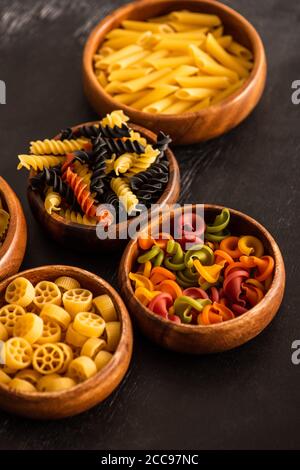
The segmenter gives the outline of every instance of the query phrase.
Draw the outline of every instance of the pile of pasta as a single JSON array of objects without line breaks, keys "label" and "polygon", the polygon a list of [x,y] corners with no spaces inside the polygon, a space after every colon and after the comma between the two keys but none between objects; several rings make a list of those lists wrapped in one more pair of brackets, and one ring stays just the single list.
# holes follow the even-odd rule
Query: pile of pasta
[{"label": "pile of pasta", "polygon": [[4,209],[2,201],[0,196],[0,247],[2,246],[5,239],[6,234],[9,226],[10,216],[10,215],[6,209]]},{"label": "pile of pasta", "polygon": [[76,279],[63,275],[53,282],[41,281],[34,286],[29,280],[23,277],[18,277],[9,284],[5,292],[5,303],[0,310],[0,339],[3,343],[0,373],[0,382],[11,388],[26,392],[54,392],[69,389],[93,376],[105,367],[111,359],[120,339],[121,327],[113,302],[108,294],[94,297],[90,291],[81,287]]},{"label": "pile of pasta", "polygon": [[62,131],[58,140],[31,141],[29,155],[19,155],[18,169],[24,168],[37,172],[30,180],[31,188],[43,194],[45,209],[50,214],[56,213],[68,221],[86,225],[95,225],[100,222],[107,224],[119,220],[120,215],[132,217],[159,200],[169,180],[169,165],[166,153],[171,139],[162,132],[158,134],[157,141],[153,146],[140,133],[133,130],[127,123],[129,119],[121,110],[116,110],[102,119],[99,124],[79,126],[75,131],[69,128]]},{"label": "pile of pasta", "polygon": [[230,220],[230,211],[224,208],[211,224],[201,223],[197,218],[197,214],[186,214],[178,219],[179,238],[175,240],[172,235],[163,233],[156,239],[144,233],[138,240],[140,253],[137,259],[137,271],[129,274],[137,299],[151,311],[173,322],[194,325],[207,325],[227,321],[243,314],[260,302],[270,287],[273,277],[274,259],[265,253],[263,244],[257,237],[250,235],[237,236],[230,234],[228,227]]},{"label": "pile of pasta", "polygon": [[250,50],[235,41],[232,36],[223,34],[224,28],[219,17],[215,15],[185,11],[174,11],[162,17],[153,18],[148,21],[138,21],[126,20],[122,22],[120,27],[109,32],[100,48],[94,56],[94,70],[97,80],[107,93],[113,96],[116,101],[147,113],[180,114],[186,112],[195,112],[220,102],[240,88],[248,77],[253,66],[253,56]]}]

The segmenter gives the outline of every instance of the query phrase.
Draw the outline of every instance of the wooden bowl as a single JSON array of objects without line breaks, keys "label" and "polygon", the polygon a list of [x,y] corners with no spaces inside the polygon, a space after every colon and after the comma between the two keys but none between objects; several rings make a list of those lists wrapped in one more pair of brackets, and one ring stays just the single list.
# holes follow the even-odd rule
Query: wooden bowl
[{"label": "wooden bowl", "polygon": [[27,227],[26,222],[21,204],[15,193],[12,189],[2,177],[0,177],[0,196],[5,208],[10,213],[10,221],[8,230],[3,244],[0,248],[0,280],[1,280],[16,273],[19,269],[24,257],[27,241]]},{"label": "wooden bowl", "polygon": [[132,353],[133,340],[131,322],[126,308],[121,298],[111,285],[98,276],[80,268],[58,265],[54,265],[31,269],[18,274],[0,283],[0,299],[3,300],[5,289],[12,280],[19,276],[24,276],[34,284],[42,280],[53,280],[61,276],[70,276],[76,278],[84,288],[88,289],[95,295],[108,294],[113,300],[117,313],[122,325],[120,342],[110,362],[99,372],[94,376],[71,389],[59,392],[45,393],[37,392],[27,393],[10,389],[7,385],[0,384],[0,407],[5,410],[20,415],[37,419],[57,419],[78,414],[92,407],[101,402],[109,396],[121,382],[128,369]]},{"label": "wooden bowl", "polygon": [[[119,275],[119,283],[122,295],[128,306],[130,312],[145,335],[162,346],[175,351],[195,354],[212,353],[220,352],[240,346],[259,334],[271,321],[278,310],[282,300],[285,286],[285,269],[283,259],[278,246],[268,231],[259,223],[252,218],[236,210],[230,209],[231,216],[230,229],[233,234],[247,234],[257,236],[263,243],[266,252],[274,257],[275,263],[274,277],[271,287],[261,302],[244,314],[231,320],[218,324],[193,326],[182,324],[176,324],[155,314],[140,303],[135,296],[128,274],[134,267],[138,252],[137,240],[133,240],[129,243],[124,253],[120,264]],[[211,221],[222,210],[222,206],[210,205],[204,205],[205,221]],[[174,209],[174,215],[180,214],[182,209]],[[161,223],[157,218],[154,222],[154,227]],[[189,205],[191,211],[195,209],[195,205]]]},{"label": "wooden bowl", "polygon": [[[116,239],[110,239],[100,240],[97,236],[95,226],[85,226],[80,224],[67,221],[60,215],[53,213],[49,216],[44,207],[44,202],[39,192],[34,191],[28,186],[27,195],[30,206],[34,216],[50,236],[58,242],[74,250],[92,252],[106,250],[110,251],[122,248],[126,243],[126,238],[119,238],[119,234],[127,230],[135,218],[129,220],[116,225]],[[177,161],[172,151],[169,148],[166,152],[166,156],[169,162],[169,181],[163,193],[156,203],[163,208],[165,205],[175,203],[179,197],[180,187],[180,174]],[[156,143],[156,135],[150,131],[137,125],[130,123],[130,127],[141,134],[151,143]],[[74,130],[83,125],[95,124],[98,122],[89,122],[71,128]],[[34,176],[35,172],[31,170],[30,177]],[[56,139],[60,136],[55,136]]]},{"label": "wooden bowl", "polygon": [[[241,15],[227,6],[216,1],[206,0],[140,0],[126,5],[114,11],[97,25],[87,40],[83,55],[83,81],[85,93],[91,105],[101,115],[118,108],[122,109],[133,121],[157,132],[162,130],[171,136],[175,144],[189,144],[207,140],[225,133],[245,119],[258,103],[264,89],[266,78],[266,59],[263,44],[259,35],[253,26]],[[109,31],[119,26],[124,19],[143,20],[152,17],[163,15],[171,11],[185,9],[198,12],[216,14],[221,18],[224,24],[226,33],[232,34],[234,38],[253,52],[254,56],[254,66],[249,77],[241,88],[220,103],[197,112],[174,115],[162,114],[158,115],[142,112],[118,102],[102,88],[96,78],[93,68],[93,57]]]}]

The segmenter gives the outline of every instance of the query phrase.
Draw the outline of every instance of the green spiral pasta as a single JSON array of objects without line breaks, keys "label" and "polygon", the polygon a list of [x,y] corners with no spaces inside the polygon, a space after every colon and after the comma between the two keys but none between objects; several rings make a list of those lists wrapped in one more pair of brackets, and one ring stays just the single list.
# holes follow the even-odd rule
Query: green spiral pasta
[{"label": "green spiral pasta", "polygon": [[198,244],[194,245],[192,249],[188,250],[185,255],[184,260],[185,265],[188,269],[193,267],[193,261],[196,257],[203,265],[212,265],[214,262],[214,254],[212,249],[206,245]]},{"label": "green spiral pasta", "polygon": [[216,216],[214,221],[213,224],[207,224],[205,234],[205,238],[210,241],[215,241],[217,242],[222,240],[230,235],[230,233],[226,228],[228,225],[230,221],[230,211],[226,208],[224,208],[221,213]]},{"label": "green spiral pasta", "polygon": [[168,241],[166,249],[168,255],[171,255],[167,257],[166,256],[164,263],[167,269],[169,269],[175,271],[180,271],[184,269],[185,267],[184,258],[184,254],[180,244],[174,240],[172,240],[172,239]]}]

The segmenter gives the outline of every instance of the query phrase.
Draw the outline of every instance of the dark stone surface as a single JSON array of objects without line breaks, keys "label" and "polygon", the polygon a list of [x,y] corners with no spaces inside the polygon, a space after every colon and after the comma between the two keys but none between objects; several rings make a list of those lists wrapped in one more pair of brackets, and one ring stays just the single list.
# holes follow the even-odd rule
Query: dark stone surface
[{"label": "dark stone surface", "polygon": [[[134,356],[128,375],[116,392],[103,404],[80,416],[58,422],[33,422],[0,412],[0,449],[148,449],[171,448],[176,449],[299,448],[300,367],[291,364],[291,342],[300,337],[299,282],[298,258],[300,241],[298,212],[299,200],[299,130],[300,108],[291,103],[291,82],[300,78],[299,49],[300,36],[299,27],[300,3],[296,0],[266,0],[262,2],[243,0],[231,0],[224,2],[238,10],[252,22],[261,34],[266,48],[269,69],[266,91],[258,107],[247,120],[229,134],[207,143],[175,149],[182,171],[182,188],[181,201],[218,203],[242,210],[262,222],[277,239],[285,258],[288,280],[285,299],[278,315],[269,328],[248,344],[233,351],[208,357],[189,357],[162,350],[135,332]],[[29,227],[29,242],[23,268],[59,263],[80,266],[97,273],[116,285],[119,256],[83,256],[62,249],[46,237],[31,215],[25,195],[26,171],[16,172],[16,154],[25,152],[30,140],[55,135],[62,127],[97,118],[86,102],[82,91],[81,74],[82,47],[91,28],[111,10],[125,2],[118,0],[104,1],[90,0],[42,1],[0,0],[0,78],[7,84],[7,104],[0,107],[0,172],[15,189],[23,204]]]}]

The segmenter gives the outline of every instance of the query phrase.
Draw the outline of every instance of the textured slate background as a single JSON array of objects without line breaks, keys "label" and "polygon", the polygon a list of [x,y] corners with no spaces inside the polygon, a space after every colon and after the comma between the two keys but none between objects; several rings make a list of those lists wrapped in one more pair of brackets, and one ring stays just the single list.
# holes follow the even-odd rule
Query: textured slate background
[{"label": "textured slate background", "polygon": [[[260,221],[271,231],[281,247],[286,263],[288,281],[285,299],[278,315],[270,327],[252,342],[234,351],[208,357],[189,357],[162,350],[135,332],[134,357],[128,375],[116,392],[103,404],[80,416],[59,422],[33,422],[0,412],[0,449],[164,449],[299,448],[300,367],[291,364],[291,342],[300,338],[299,284],[298,258],[300,241],[298,212],[299,198],[299,130],[300,108],[291,103],[291,82],[300,78],[299,49],[300,34],[299,29],[300,3],[296,0],[267,0],[260,2],[253,0],[229,0],[225,3],[237,9],[253,23],[260,33],[265,43],[269,66],[267,88],[260,104],[248,120],[225,136],[207,143],[176,149],[182,175],[181,201],[218,203],[244,211]],[[59,263],[77,265],[98,273],[115,284],[119,257],[85,256],[63,250],[47,239],[32,217],[25,196],[25,172],[16,173],[16,154],[24,152],[30,140],[54,135],[60,128],[97,117],[86,102],[81,85],[81,57],[83,44],[93,26],[110,11],[125,2],[121,0],[61,0],[0,0],[0,78],[7,83],[7,105],[0,107],[0,172],[15,189],[23,203],[29,227],[29,242],[23,268]]]}]

